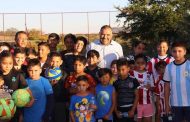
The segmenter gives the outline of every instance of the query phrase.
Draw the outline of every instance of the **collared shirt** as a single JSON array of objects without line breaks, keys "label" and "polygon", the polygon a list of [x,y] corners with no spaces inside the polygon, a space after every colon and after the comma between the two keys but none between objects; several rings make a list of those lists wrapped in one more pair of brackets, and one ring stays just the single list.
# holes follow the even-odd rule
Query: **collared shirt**
[{"label": "collared shirt", "polygon": [[94,42],[90,43],[87,47],[87,53],[90,50],[94,49],[95,50],[99,52],[100,56],[100,63],[98,65],[99,67],[104,68],[110,68],[111,62],[116,59],[120,59],[119,58],[123,57],[123,50],[120,44],[115,41],[113,41],[113,39],[109,45],[104,45],[99,41],[101,40],[95,40]]}]

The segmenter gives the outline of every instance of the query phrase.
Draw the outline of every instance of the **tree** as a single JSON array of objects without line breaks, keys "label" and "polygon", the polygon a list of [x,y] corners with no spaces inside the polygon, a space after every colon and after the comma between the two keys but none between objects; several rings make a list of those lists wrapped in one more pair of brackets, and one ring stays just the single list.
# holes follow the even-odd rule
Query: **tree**
[{"label": "tree", "polygon": [[129,0],[129,4],[127,7],[123,7],[123,8],[118,7],[116,8],[120,10],[120,14],[117,15],[118,19],[119,20],[124,18],[125,19],[124,23],[125,31],[121,32],[120,35],[125,38],[128,37],[132,38],[135,37],[148,41],[155,41],[161,38],[165,38],[169,40],[174,40],[178,39],[189,40],[190,38],[190,29],[189,31],[190,25],[190,0]]}]

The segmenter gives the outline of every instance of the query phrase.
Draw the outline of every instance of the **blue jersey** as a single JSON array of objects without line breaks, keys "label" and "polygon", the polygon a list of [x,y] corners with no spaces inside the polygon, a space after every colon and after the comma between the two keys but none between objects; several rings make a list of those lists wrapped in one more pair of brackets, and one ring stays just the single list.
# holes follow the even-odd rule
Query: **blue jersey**
[{"label": "blue jersey", "polygon": [[[96,118],[103,118],[109,111],[112,105],[112,95],[114,91],[114,87],[111,85],[104,86],[100,84],[99,83],[96,87],[96,94],[97,108],[98,108],[96,112]],[[112,114],[109,118],[109,120],[112,120],[113,119]]]},{"label": "blue jersey", "polygon": [[[69,110],[72,111],[73,111],[75,119],[76,122],[95,122],[95,119],[92,111],[90,111],[89,107],[90,103],[90,99],[91,101],[92,97],[95,97],[91,94],[86,95],[88,96],[81,96],[73,95],[71,98],[71,100]],[[96,104],[95,100],[94,103],[95,104]]]},{"label": "blue jersey", "polygon": [[51,85],[47,79],[43,77],[39,77],[41,78],[38,80],[33,80],[29,78],[26,79],[26,81],[33,95],[35,102],[34,100],[34,104],[30,107],[28,107],[24,108],[24,122],[41,122],[43,114],[44,114],[46,105],[46,95],[53,94],[53,91]]},{"label": "blue jersey", "polygon": [[171,95],[170,100],[171,98],[171,106],[177,106],[181,107],[190,106],[190,61],[188,60],[187,59],[184,63],[180,64],[175,64],[175,62],[173,62],[167,65],[163,79],[163,80],[167,82],[168,80],[170,83]]}]

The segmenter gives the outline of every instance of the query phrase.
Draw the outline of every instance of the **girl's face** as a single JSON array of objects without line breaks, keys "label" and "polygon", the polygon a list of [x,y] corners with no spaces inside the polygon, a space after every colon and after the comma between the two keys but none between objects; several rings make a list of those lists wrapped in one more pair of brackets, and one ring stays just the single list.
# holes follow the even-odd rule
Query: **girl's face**
[{"label": "girl's face", "polygon": [[19,33],[17,40],[16,41],[18,46],[24,48],[26,47],[28,42],[28,38],[26,34],[21,33],[20,35]]},{"label": "girl's face", "polygon": [[25,54],[19,53],[15,55],[14,60],[16,65],[21,66],[24,62],[26,57]]},{"label": "girl's face", "polygon": [[81,81],[83,80],[79,81],[77,84],[77,87],[79,91],[79,92],[83,92],[86,91],[89,86],[89,84],[85,81]]},{"label": "girl's face", "polygon": [[138,58],[137,60],[136,58],[135,65],[135,66],[137,70],[141,71],[145,70],[146,66],[146,61],[142,58]]},{"label": "girl's face", "polygon": [[158,55],[163,56],[165,56],[167,54],[168,48],[168,44],[165,42],[160,43],[157,47],[157,49]]},{"label": "girl's face", "polygon": [[109,74],[108,73],[104,75],[100,78],[101,84],[105,86],[109,84],[111,78]]},{"label": "girl's face", "polygon": [[6,74],[10,72],[13,67],[13,58],[11,57],[4,57],[1,62],[0,64],[1,70],[4,74]]},{"label": "girl's face", "polygon": [[38,47],[38,51],[39,55],[40,58],[45,57],[47,57],[50,52],[49,48],[43,45],[42,45]]},{"label": "girl's face", "polygon": [[114,64],[111,66],[111,70],[113,75],[117,75],[118,74],[117,70],[117,66],[118,65]]},{"label": "girl's face", "polygon": [[142,54],[145,52],[145,45],[142,43],[139,44],[135,47],[133,48],[134,50],[135,55]]},{"label": "girl's face", "polygon": [[83,49],[84,45],[84,42],[80,40],[78,40],[74,47],[75,51],[79,53],[81,53]]}]

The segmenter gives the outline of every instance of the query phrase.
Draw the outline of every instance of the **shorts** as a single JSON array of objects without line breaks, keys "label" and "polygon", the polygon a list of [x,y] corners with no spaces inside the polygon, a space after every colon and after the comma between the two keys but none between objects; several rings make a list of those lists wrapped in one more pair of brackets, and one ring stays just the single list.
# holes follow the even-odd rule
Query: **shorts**
[{"label": "shorts", "polygon": [[154,115],[154,111],[153,106],[152,104],[141,104],[137,105],[137,118],[150,117]]}]

